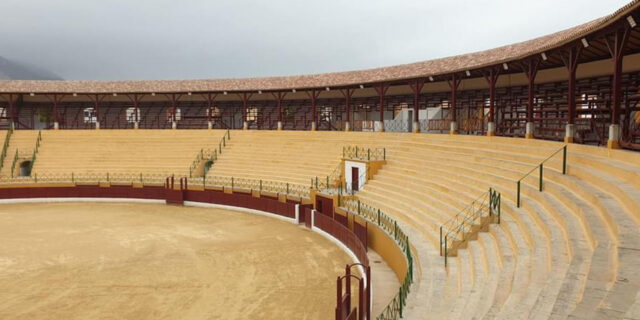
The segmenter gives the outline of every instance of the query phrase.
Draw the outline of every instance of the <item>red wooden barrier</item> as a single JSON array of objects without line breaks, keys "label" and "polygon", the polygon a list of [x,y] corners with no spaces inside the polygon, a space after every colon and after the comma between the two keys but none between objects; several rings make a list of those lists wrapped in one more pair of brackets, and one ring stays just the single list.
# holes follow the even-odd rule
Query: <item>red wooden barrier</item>
[{"label": "red wooden barrier", "polygon": [[314,219],[314,225],[337,239],[353,252],[361,263],[366,266],[369,266],[369,262],[366,249],[356,235],[347,228],[334,220],[332,218],[322,214],[315,214]]},{"label": "red wooden barrier", "polygon": [[95,185],[82,185],[73,187],[33,187],[11,188],[0,188],[0,199],[48,198],[130,198],[164,200],[168,203],[175,204],[181,204],[185,201],[189,201],[233,206],[264,211],[290,218],[295,218],[295,203],[291,202],[283,203],[270,198],[256,198],[250,195],[241,193],[227,194],[217,190],[207,190],[203,191],[191,190],[174,190],[163,187],[147,186],[140,188],[129,186],[121,186],[102,187]]}]

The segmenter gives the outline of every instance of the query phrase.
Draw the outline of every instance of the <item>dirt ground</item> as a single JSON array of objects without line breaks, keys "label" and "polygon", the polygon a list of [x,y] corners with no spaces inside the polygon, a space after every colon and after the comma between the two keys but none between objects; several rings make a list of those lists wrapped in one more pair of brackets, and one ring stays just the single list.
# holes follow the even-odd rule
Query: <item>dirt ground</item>
[{"label": "dirt ground", "polygon": [[303,228],[271,218],[223,210],[147,204],[87,203],[59,203],[55,204],[0,204],[0,319],[328,319],[333,318],[335,303],[335,280],[350,259],[343,251],[326,239]]}]

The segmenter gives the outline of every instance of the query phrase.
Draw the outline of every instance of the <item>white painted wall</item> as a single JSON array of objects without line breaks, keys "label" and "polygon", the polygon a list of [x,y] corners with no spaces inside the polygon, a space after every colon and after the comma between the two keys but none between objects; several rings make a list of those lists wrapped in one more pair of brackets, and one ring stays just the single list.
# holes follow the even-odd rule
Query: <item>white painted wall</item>
[{"label": "white painted wall", "polygon": [[351,190],[352,182],[352,168],[357,167],[359,171],[359,177],[360,175],[358,186],[358,190],[361,190],[366,182],[367,177],[366,176],[366,163],[350,161],[345,161],[345,177],[347,188]]}]

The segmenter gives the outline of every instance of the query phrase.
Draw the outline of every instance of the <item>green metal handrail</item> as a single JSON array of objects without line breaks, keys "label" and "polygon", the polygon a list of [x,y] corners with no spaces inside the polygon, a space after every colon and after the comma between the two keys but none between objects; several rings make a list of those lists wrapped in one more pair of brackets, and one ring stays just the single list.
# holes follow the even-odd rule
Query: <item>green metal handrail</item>
[{"label": "green metal handrail", "polygon": [[379,161],[386,160],[386,148],[368,148],[356,146],[343,146],[343,158],[346,159],[358,160],[371,161]]},{"label": "green metal handrail", "polygon": [[11,137],[13,133],[13,126],[11,126],[7,131],[2,150],[0,154],[0,171],[3,167],[5,158],[6,158],[8,151],[9,142]]},{"label": "green metal handrail", "polygon": [[[228,140],[230,140],[230,130],[227,130],[223,136],[218,144],[218,147],[213,149],[214,150],[209,149],[205,150],[201,148],[200,152],[192,162],[189,169],[189,177],[191,178],[193,177],[193,173],[200,164],[202,160],[208,159],[208,161],[216,161],[219,153],[222,154],[222,148],[226,146]],[[206,171],[204,175],[206,176]]]},{"label": "green metal handrail", "polygon": [[539,179],[538,188],[541,193],[543,190],[543,179],[544,163],[546,162],[556,155],[561,151],[563,155],[562,164],[562,174],[566,176],[567,164],[567,144],[553,153],[544,160],[534,167],[522,177],[517,181],[517,200],[516,198],[517,207],[520,208],[521,202],[521,181],[533,173],[536,169],[539,170]]},{"label": "green metal handrail", "polygon": [[15,165],[18,159],[18,154],[19,150],[17,148],[12,162],[11,171],[11,175],[12,179],[14,177]]},{"label": "green metal handrail", "polygon": [[376,318],[379,320],[394,320],[402,318],[404,309],[413,279],[413,260],[408,236],[404,232],[398,225],[396,221],[380,210],[368,205],[362,203],[358,200],[351,199],[343,200],[339,197],[338,204],[344,210],[365,219],[370,223],[376,224],[388,234],[404,252],[408,268],[398,292],[383,310]]},{"label": "green metal handrail", "polygon": [[479,197],[474,200],[467,206],[461,210],[453,217],[440,226],[439,230],[440,234],[440,256],[444,257],[445,268],[447,265],[448,257],[452,249],[456,250],[458,246],[466,241],[471,233],[473,228],[481,218],[495,215],[499,224],[500,222],[501,208],[501,197],[500,193],[490,187],[489,191],[484,193]]}]

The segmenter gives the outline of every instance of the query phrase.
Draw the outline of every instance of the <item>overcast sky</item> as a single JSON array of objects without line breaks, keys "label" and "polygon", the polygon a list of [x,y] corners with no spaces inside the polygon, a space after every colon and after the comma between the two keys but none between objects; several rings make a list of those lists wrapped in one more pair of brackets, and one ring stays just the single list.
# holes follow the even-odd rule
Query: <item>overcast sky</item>
[{"label": "overcast sky", "polygon": [[142,79],[172,79],[270,76],[343,71],[407,63],[482,50],[529,39],[577,25],[613,12],[631,0],[327,0],[319,1],[279,0],[0,0],[0,56],[44,67],[67,79],[113,80]]}]

